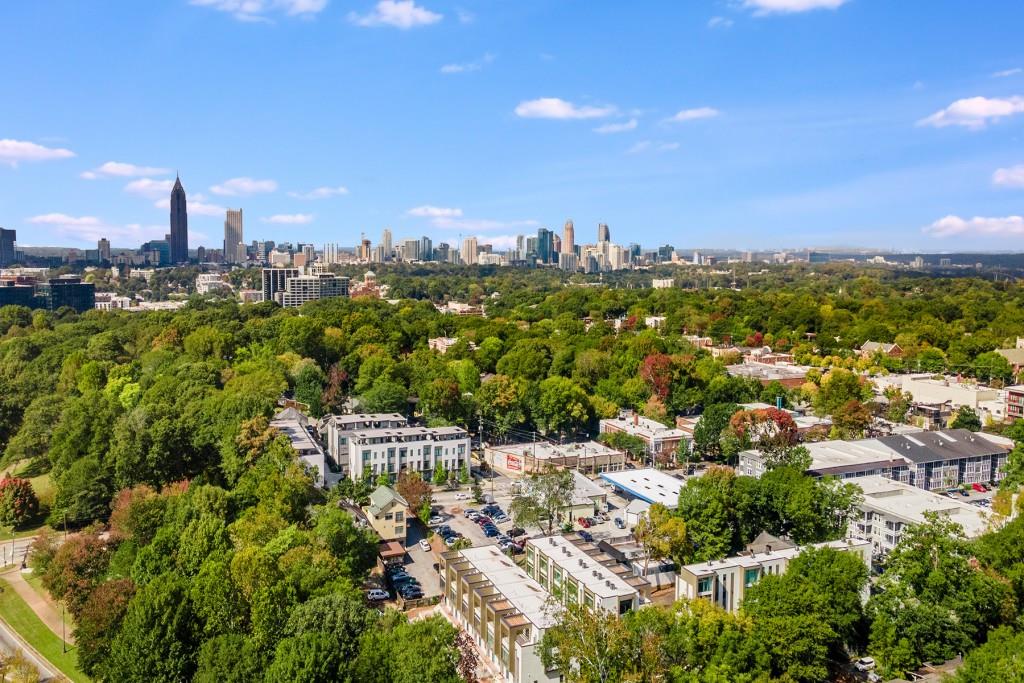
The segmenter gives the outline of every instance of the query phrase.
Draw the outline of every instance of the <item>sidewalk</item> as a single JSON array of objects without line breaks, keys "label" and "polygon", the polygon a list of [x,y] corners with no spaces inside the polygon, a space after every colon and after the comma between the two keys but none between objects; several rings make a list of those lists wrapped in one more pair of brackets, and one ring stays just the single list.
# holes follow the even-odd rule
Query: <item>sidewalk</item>
[{"label": "sidewalk", "polygon": [[[45,625],[58,637],[62,637],[62,619],[60,607],[47,598],[41,595],[26,581],[21,571],[7,571],[3,575],[14,590],[26,603]],[[65,628],[63,636],[69,644],[74,644],[74,640],[71,634],[71,628]]]}]

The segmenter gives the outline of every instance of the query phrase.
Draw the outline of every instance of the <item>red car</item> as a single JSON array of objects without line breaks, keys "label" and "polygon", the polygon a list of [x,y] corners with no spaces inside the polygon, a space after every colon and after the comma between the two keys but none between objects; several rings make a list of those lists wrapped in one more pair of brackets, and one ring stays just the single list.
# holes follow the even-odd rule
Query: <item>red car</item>
[{"label": "red car", "polygon": [[974,483],[973,482],[972,487],[975,491],[980,493],[986,491],[982,484],[978,483]]},{"label": "red car", "polygon": [[584,517],[582,517],[577,520],[579,525],[584,528],[590,528],[591,524],[589,520]]}]

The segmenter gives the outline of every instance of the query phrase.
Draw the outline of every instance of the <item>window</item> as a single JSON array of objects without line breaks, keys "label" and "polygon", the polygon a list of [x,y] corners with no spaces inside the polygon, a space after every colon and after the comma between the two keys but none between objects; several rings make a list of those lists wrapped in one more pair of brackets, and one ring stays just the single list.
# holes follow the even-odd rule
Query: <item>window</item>
[{"label": "window", "polygon": [[368,463],[371,458],[371,451],[365,449],[362,453],[362,458],[364,463]]},{"label": "window", "polygon": [[403,522],[404,516],[403,512],[399,511],[395,513],[395,521],[398,522]]},{"label": "window", "polygon": [[402,526],[397,526],[395,527],[395,531],[396,535],[400,536],[404,536],[405,534],[405,529],[404,525]]},{"label": "window", "polygon": [[699,579],[698,578],[697,589],[698,595],[710,594],[712,590],[712,577],[704,577]]},{"label": "window", "polygon": [[392,520],[393,518],[393,514],[391,513],[386,513],[384,517],[386,521],[387,520]]},{"label": "window", "polygon": [[339,437],[338,441],[339,445],[343,446],[347,444],[347,438],[345,437]]},{"label": "window", "polygon": [[749,587],[756,583],[759,577],[759,571],[756,567],[752,569],[747,569],[745,572],[745,586]]}]

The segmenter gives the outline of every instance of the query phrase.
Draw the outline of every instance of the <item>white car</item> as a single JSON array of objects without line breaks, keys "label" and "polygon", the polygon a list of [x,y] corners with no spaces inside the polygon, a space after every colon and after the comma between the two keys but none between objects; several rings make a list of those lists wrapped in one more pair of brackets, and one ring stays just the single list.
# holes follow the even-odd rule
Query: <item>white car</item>
[{"label": "white car", "polygon": [[432,548],[429,542],[425,539],[421,539],[418,543],[419,547],[425,552],[430,552]]},{"label": "white car", "polygon": [[469,499],[469,495],[465,493],[459,493],[455,495],[455,500],[467,500]]},{"label": "white car", "polygon": [[855,662],[854,666],[858,671],[865,672],[871,671],[875,668],[876,664],[875,660],[871,657],[864,657],[859,659]]},{"label": "white car", "polygon": [[372,601],[377,601],[388,600],[390,596],[387,592],[381,589],[372,589],[367,592],[367,600]]}]

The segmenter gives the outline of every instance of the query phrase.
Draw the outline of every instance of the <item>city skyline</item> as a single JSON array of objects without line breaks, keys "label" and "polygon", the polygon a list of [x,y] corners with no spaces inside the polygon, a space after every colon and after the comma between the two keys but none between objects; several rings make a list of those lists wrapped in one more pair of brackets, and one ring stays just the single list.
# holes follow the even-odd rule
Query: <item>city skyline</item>
[{"label": "city skyline", "polygon": [[[117,248],[136,246],[167,234],[168,196],[178,169],[189,191],[189,247],[218,248],[227,207],[245,206],[251,236],[353,246],[384,229],[454,245],[471,236],[504,249],[541,227],[557,232],[570,216],[583,243],[599,222],[645,246],[758,249],[834,245],[930,251],[1011,250],[1023,232],[1024,156],[1018,150],[1024,123],[1024,54],[1013,39],[1024,8],[1007,0],[976,7],[931,7],[927,13],[866,0],[747,0],[737,3],[652,3],[630,9],[523,1],[468,8],[447,1],[254,3],[169,0],[154,4],[110,3],[98,8],[5,6],[0,15],[8,25],[21,27],[0,49],[12,70],[0,133],[0,226],[18,231],[21,246],[93,247],[104,236]],[[185,90],[188,106],[168,107],[167,81]],[[100,54],[87,45],[98,32],[111,37]],[[69,110],[106,111],[103,117],[67,115]],[[186,37],[194,47],[182,53],[171,48]]]}]

